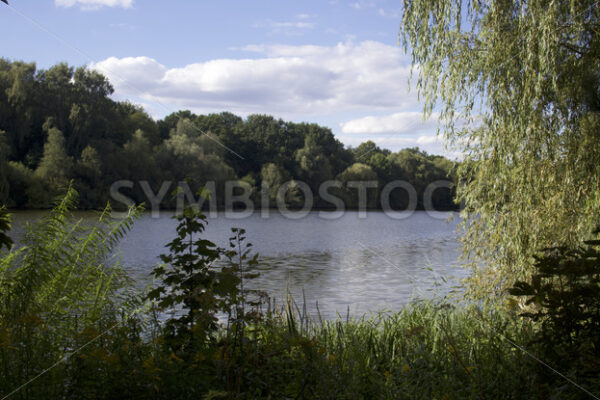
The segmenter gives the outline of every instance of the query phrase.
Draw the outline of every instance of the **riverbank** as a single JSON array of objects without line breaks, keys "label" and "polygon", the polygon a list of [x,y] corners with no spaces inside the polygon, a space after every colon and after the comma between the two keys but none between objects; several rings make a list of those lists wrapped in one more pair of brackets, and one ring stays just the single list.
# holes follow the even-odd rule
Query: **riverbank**
[{"label": "riverbank", "polygon": [[[532,339],[533,327],[514,315],[428,302],[413,304],[395,313],[370,319],[324,322],[307,321],[283,312],[246,327],[239,342],[233,329],[220,331],[210,343],[187,343],[187,350],[167,351],[164,338],[139,334],[143,327],[157,329],[150,322],[137,318],[104,320],[95,328],[89,327],[74,339],[72,346],[86,346],[76,353],[64,353],[65,360],[15,394],[13,398],[142,398],[165,399],[182,398],[225,399],[231,398],[258,399],[306,398],[311,399],[493,399],[510,398],[547,399],[552,393],[577,394],[577,388],[571,388],[558,378],[546,380],[542,366],[511,343],[526,344]],[[46,370],[61,353],[46,353],[47,360],[35,355],[25,366],[24,361],[11,357],[11,369],[4,369],[2,396],[16,389],[26,376],[34,376]],[[4,356],[17,353],[15,348],[4,347]]]},{"label": "riverbank", "polygon": [[[545,327],[519,314],[518,307],[476,306],[468,302],[416,301],[395,310],[359,319],[340,317],[336,320],[309,318],[306,303],[296,303],[290,295],[280,308],[265,298],[263,292],[247,288],[258,258],[253,257],[243,229],[232,229],[229,250],[219,248],[202,236],[207,218],[189,209],[177,219],[176,237],[167,245],[170,253],[161,258],[165,265],[154,268],[157,285],[141,293],[111,255],[114,248],[132,227],[137,211],[117,222],[102,214],[94,226],[74,225],[68,215],[76,196],[71,191],[57,207],[30,230],[23,245],[0,258],[0,398],[33,399],[61,398],[110,399],[278,399],[293,398],[316,399],[416,399],[581,398],[582,394],[599,392],[600,380],[594,370],[579,372],[580,363],[587,362],[587,350],[570,361],[571,368],[556,364],[561,358],[539,360],[548,343],[538,340]],[[216,269],[213,262],[221,258],[228,262]],[[560,374],[551,368],[563,369]]]}]

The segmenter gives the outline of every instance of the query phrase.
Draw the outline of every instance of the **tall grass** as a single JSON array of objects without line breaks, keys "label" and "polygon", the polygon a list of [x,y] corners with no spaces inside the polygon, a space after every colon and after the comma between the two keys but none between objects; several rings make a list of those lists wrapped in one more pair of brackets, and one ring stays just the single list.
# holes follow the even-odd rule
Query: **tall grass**
[{"label": "tall grass", "polygon": [[[158,316],[156,307],[150,306],[140,313],[130,313],[139,305],[127,295],[128,280],[112,257],[115,245],[132,223],[134,215],[120,222],[109,222],[106,213],[100,214],[97,226],[87,227],[69,223],[68,212],[72,208],[75,194],[71,192],[45,220],[31,228],[23,247],[15,249],[0,259],[0,399],[130,399],[509,399],[579,398],[581,391],[561,380],[540,379],[540,364],[512,343],[528,346],[535,352],[534,338],[535,326],[512,312],[490,306],[460,305],[431,301],[415,302],[396,311],[355,319],[341,317],[332,321],[308,318],[305,303],[299,306],[289,297],[282,307],[269,306],[264,312],[243,309],[250,303],[243,295],[226,322],[207,340],[197,335],[186,335],[186,346],[173,346],[173,330],[168,330]],[[250,258],[231,255],[242,280]]]},{"label": "tall grass", "polygon": [[302,320],[287,311],[260,328],[262,343],[257,352],[264,355],[277,354],[259,380],[265,383],[263,387],[252,386],[253,396],[324,398],[363,399],[378,398],[448,399],[479,398],[538,398],[539,390],[532,371],[533,364],[526,354],[515,349],[498,334],[509,335],[516,342],[527,343],[531,337],[531,327],[518,321],[516,317],[473,307],[459,308],[429,301],[410,304],[397,312],[378,315],[368,318],[317,322]]}]

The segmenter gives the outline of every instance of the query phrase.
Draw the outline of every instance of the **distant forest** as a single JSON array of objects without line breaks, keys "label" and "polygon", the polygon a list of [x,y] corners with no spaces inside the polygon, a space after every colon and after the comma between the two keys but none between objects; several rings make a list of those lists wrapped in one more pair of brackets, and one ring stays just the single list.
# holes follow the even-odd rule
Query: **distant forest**
[{"label": "distant forest", "polygon": [[[260,188],[264,185],[275,189],[268,195],[274,202],[277,187],[286,181],[305,182],[313,191],[315,208],[327,208],[333,205],[319,197],[319,185],[324,181],[336,179],[345,185],[334,189],[349,209],[357,206],[356,190],[345,186],[348,181],[378,180],[378,188],[369,189],[368,207],[379,208],[381,189],[392,180],[405,180],[414,186],[418,195],[418,209],[423,207],[423,194],[428,184],[438,180],[455,181],[456,162],[410,147],[394,153],[368,141],[355,148],[348,148],[335,138],[330,129],[316,124],[287,122],[267,115],[250,115],[245,119],[228,112],[206,115],[196,115],[189,111],[177,111],[156,122],[140,107],[127,102],[114,101],[110,97],[114,90],[107,78],[98,72],[61,63],[46,70],[36,68],[35,64],[0,59],[0,203],[12,208],[47,208],[71,181],[80,196],[79,206],[84,209],[101,208],[110,200],[109,187],[118,180],[146,181],[156,194],[164,181],[187,182],[194,193],[208,181],[215,181],[217,190],[214,195],[219,206],[223,205],[223,184],[229,180],[242,180],[254,188],[253,199],[260,205]],[[455,208],[452,190],[440,189],[434,192],[433,204],[438,210]],[[407,193],[398,188],[389,196],[393,209],[404,209],[407,205]],[[132,188],[123,188],[119,191],[139,203],[147,202],[147,196],[136,183]],[[302,203],[301,192],[292,186],[285,200],[291,207]],[[169,194],[160,204],[165,208],[174,208],[174,197]]]}]

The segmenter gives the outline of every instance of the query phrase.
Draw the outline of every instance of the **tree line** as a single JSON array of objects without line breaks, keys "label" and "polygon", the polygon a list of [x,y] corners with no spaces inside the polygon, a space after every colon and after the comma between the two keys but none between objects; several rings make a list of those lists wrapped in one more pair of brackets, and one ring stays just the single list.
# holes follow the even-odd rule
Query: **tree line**
[{"label": "tree line", "polygon": [[[357,208],[356,190],[345,186],[348,181],[378,181],[377,188],[369,189],[368,207],[378,208],[381,189],[392,180],[404,180],[414,186],[418,195],[417,208],[423,208],[423,194],[430,183],[440,180],[454,181],[455,162],[414,148],[391,152],[368,141],[355,148],[344,146],[328,128],[312,123],[287,122],[267,115],[250,115],[245,119],[228,112],[200,115],[187,111],[177,111],[156,121],[142,108],[129,102],[110,99],[114,89],[106,76],[84,67],[75,68],[62,62],[47,69],[38,69],[34,63],[0,59],[0,203],[13,208],[47,208],[71,181],[80,194],[80,207],[86,209],[103,207],[110,200],[109,187],[118,180],[145,181],[156,193],[164,181],[187,182],[194,193],[208,181],[216,182],[217,204],[223,205],[223,183],[239,179],[253,188],[255,202],[263,185],[273,188],[269,194],[273,201],[277,195],[276,188],[286,182],[293,182],[284,201],[292,206],[301,202],[302,193],[293,183],[305,182],[315,195],[315,207],[326,208],[332,205],[319,197],[318,188],[322,182],[335,179],[343,183],[337,194],[348,208]],[[434,194],[433,205],[438,209],[454,208],[452,189],[438,189]],[[390,205],[395,209],[405,209],[408,203],[408,193],[398,188],[390,195]],[[147,196],[138,185],[120,190],[137,203],[148,202]],[[160,206],[167,208],[174,207],[174,197],[164,196]]]}]

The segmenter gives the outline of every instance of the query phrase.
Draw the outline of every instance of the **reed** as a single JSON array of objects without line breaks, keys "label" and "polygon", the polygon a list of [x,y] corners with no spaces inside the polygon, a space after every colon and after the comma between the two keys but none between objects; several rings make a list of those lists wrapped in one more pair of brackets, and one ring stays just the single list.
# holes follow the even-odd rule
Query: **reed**
[{"label": "reed", "polygon": [[[445,300],[416,301],[398,310],[351,318],[348,312],[334,320],[324,320],[318,311],[316,316],[308,315],[305,296],[299,305],[289,294],[282,304],[260,302],[261,296],[239,295],[239,291],[217,291],[237,294],[221,300],[231,311],[217,328],[204,335],[189,334],[193,326],[184,323],[175,331],[160,316],[161,309],[154,306],[139,307],[146,295],[128,296],[128,280],[111,256],[115,245],[131,224],[134,216],[119,223],[108,222],[104,213],[95,227],[84,228],[68,222],[67,216],[73,201],[72,192],[42,223],[31,228],[26,246],[12,250],[0,258],[0,399],[84,398],[89,399],[140,398],[163,399],[287,399],[510,399],[521,398],[544,399],[559,395],[563,398],[581,398],[582,391],[560,378],[548,379],[548,371],[529,355],[538,352],[535,322],[521,318],[516,312],[493,305],[480,306],[466,302],[449,303]],[[248,255],[247,246],[236,245],[226,258],[241,282],[252,275],[249,268],[257,259]],[[243,232],[239,231],[232,243],[241,243]]]}]

